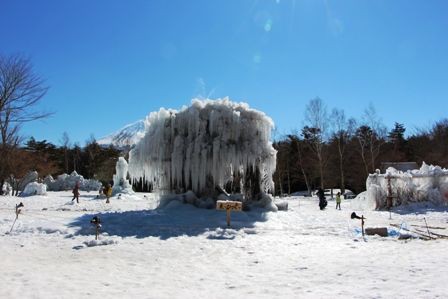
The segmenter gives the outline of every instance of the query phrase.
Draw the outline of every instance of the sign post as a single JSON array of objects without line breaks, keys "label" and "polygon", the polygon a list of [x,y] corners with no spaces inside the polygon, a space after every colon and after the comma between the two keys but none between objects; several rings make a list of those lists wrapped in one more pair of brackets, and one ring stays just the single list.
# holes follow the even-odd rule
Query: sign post
[{"label": "sign post", "polygon": [[216,209],[219,210],[226,210],[226,214],[227,226],[230,227],[231,211],[242,211],[242,202],[236,201],[230,201],[218,200],[216,205]]},{"label": "sign post", "polygon": [[24,206],[22,202],[18,203],[20,204],[16,204],[15,209],[16,218],[15,219],[13,223],[9,232],[10,233],[11,233],[14,226],[18,217],[21,212],[21,208],[25,207]]},{"label": "sign post", "polygon": [[362,233],[363,238],[364,236],[364,226],[365,222],[364,221],[366,218],[365,219],[363,215],[360,216],[362,217],[360,217],[354,212],[352,212],[351,217],[351,219],[361,219]]},{"label": "sign post", "polygon": [[90,222],[91,224],[95,225],[96,233],[95,240],[98,240],[99,236],[99,232],[101,228],[101,221],[99,217],[98,216],[94,216]]}]

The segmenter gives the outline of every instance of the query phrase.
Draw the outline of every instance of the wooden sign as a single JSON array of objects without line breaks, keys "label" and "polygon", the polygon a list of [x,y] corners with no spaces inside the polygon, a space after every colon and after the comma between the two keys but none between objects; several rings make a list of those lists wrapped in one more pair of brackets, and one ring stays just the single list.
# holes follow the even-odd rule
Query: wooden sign
[{"label": "wooden sign", "polygon": [[216,209],[219,210],[226,210],[241,211],[242,209],[242,202],[236,201],[228,201],[218,200],[217,202]]},{"label": "wooden sign", "polygon": [[216,209],[219,210],[226,210],[227,218],[227,225],[229,228],[230,224],[230,212],[233,211],[242,211],[242,202],[236,201],[227,201],[219,200],[218,202],[217,200]]}]

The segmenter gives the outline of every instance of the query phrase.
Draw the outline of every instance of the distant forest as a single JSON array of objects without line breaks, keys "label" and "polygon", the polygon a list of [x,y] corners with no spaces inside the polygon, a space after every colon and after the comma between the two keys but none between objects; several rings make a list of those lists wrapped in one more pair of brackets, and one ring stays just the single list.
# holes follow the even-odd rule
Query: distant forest
[{"label": "distant forest", "polygon": [[288,194],[298,191],[307,190],[311,191],[318,187],[331,188],[349,189],[356,193],[364,191],[366,187],[366,179],[369,173],[373,173],[381,167],[381,162],[416,162],[420,166],[422,162],[448,168],[448,119],[439,120],[429,128],[423,129],[416,129],[414,134],[405,136],[406,129],[403,124],[396,122],[393,128],[389,130],[382,124],[372,105],[365,110],[360,120],[346,118],[343,110],[334,109],[328,114],[322,99],[317,98],[310,101],[305,112],[305,124],[301,130],[280,138],[273,143],[277,151],[277,166],[274,179],[277,194]]},{"label": "distant forest", "polygon": [[[312,190],[319,187],[349,189],[357,193],[364,191],[367,175],[381,167],[381,162],[416,162],[420,165],[424,162],[448,168],[448,118],[435,123],[430,129],[420,130],[411,136],[405,137],[405,127],[399,123],[387,132],[380,126],[358,125],[352,120],[348,120],[336,130],[329,131],[327,140],[323,137],[319,128],[305,125],[299,132],[293,133],[276,140],[273,145],[277,151],[277,167],[274,177],[276,195],[289,194],[297,191]],[[37,141],[31,137],[10,156],[7,169],[3,166],[4,174],[3,178],[9,181],[22,178],[31,170],[36,170],[42,178],[48,175],[56,175],[75,171],[87,178],[94,178],[105,183],[110,181],[115,171],[115,164],[120,155],[127,154],[114,146],[102,147],[92,137],[83,148],[76,144],[72,146],[68,140],[68,135],[63,135],[62,145],[57,146],[45,140]],[[139,189],[141,184],[135,186]]]},{"label": "distant forest", "polygon": [[[448,118],[435,122],[431,127],[424,129],[416,129],[412,135],[405,136],[406,129],[403,124],[396,122],[393,128],[387,130],[376,114],[373,106],[368,107],[360,119],[346,118],[343,110],[333,109],[329,114],[321,98],[311,99],[306,107],[304,124],[301,129],[284,136],[278,137],[272,144],[277,151],[277,164],[273,179],[275,184],[275,195],[281,195],[306,190],[310,191],[320,187],[327,189],[332,188],[349,189],[357,193],[364,191],[367,176],[380,168],[382,162],[417,162],[419,166],[424,161],[428,164],[434,164],[448,169]],[[74,171],[90,179],[96,179],[104,183],[110,182],[115,171],[115,166],[119,156],[127,156],[130,147],[124,150],[111,146],[100,146],[92,136],[82,148],[79,144],[71,144],[68,134],[64,133],[58,146],[45,140],[37,141],[32,137],[24,142],[18,142],[18,137],[10,146],[6,141],[0,145],[0,183],[7,181],[12,184],[17,184],[30,171],[36,170],[41,178],[50,175],[56,176],[63,173],[70,173]],[[151,189],[140,181],[133,186],[138,191],[147,191]]]}]

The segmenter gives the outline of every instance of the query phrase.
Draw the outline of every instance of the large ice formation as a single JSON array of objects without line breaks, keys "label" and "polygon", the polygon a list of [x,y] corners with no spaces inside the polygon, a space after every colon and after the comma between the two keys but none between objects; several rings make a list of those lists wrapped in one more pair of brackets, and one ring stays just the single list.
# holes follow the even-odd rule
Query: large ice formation
[{"label": "large ice formation", "polygon": [[428,201],[435,203],[435,204],[448,203],[448,169],[444,169],[438,166],[428,165],[423,162],[422,167],[418,170],[414,170],[403,172],[397,170],[391,167],[387,169],[385,174],[381,174],[377,173],[369,175],[366,182],[366,189],[365,202],[364,206],[379,209],[387,207],[387,201],[388,195],[392,200],[393,206],[396,206],[413,202]]},{"label": "large ice formation", "polygon": [[158,112],[151,112],[145,121],[145,135],[130,153],[129,164],[129,171],[131,178],[137,180],[141,178],[152,184],[154,189],[159,190],[183,192],[190,190],[194,191],[198,196],[210,196],[217,187],[243,193],[248,200],[261,193],[272,191],[274,187],[272,176],[276,166],[276,152],[271,143],[271,132],[274,126],[273,121],[262,112],[252,109],[245,103],[236,103],[226,98],[215,100],[192,100],[191,106],[183,108],[179,111],[161,108]]},{"label": "large ice formation", "polygon": [[74,171],[69,175],[64,173],[58,176],[56,180],[50,175],[44,179],[43,183],[47,185],[49,191],[56,191],[71,190],[78,181],[79,183],[80,190],[87,191],[98,191],[101,186],[101,182],[93,179],[86,179],[81,175]]},{"label": "large ice formation", "polygon": [[132,189],[132,187],[127,179],[128,169],[128,164],[124,158],[123,157],[119,157],[119,158],[116,165],[116,173],[113,177],[113,190],[112,190],[114,194],[121,193],[132,194],[134,193]]}]

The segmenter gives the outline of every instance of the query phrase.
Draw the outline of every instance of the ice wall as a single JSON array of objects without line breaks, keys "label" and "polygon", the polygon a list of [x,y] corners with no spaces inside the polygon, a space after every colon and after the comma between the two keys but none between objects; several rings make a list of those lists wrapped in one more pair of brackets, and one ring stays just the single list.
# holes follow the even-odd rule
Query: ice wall
[{"label": "ice wall", "polygon": [[448,203],[448,169],[444,169],[438,166],[428,165],[423,162],[422,166],[419,170],[415,170],[404,172],[399,171],[391,167],[387,169],[385,174],[381,174],[377,173],[369,175],[366,182],[366,187],[367,193],[366,200],[377,209],[379,209],[387,207],[387,197],[392,195],[393,201],[393,205],[396,206],[413,202],[428,201],[438,204],[443,203]]},{"label": "ice wall", "polygon": [[145,135],[130,153],[129,164],[129,174],[134,179],[144,178],[157,190],[181,191],[192,190],[198,195],[206,194],[216,186],[221,186],[230,181],[235,181],[235,177],[239,178],[239,182],[243,191],[255,187],[248,183],[248,176],[256,173],[259,178],[257,184],[261,191],[267,192],[274,189],[272,176],[276,166],[276,152],[271,143],[271,132],[274,126],[273,121],[262,112],[252,109],[245,103],[236,103],[226,98],[215,100],[192,100],[191,106],[183,108],[179,111],[161,108],[158,112],[151,112],[145,121]]}]

